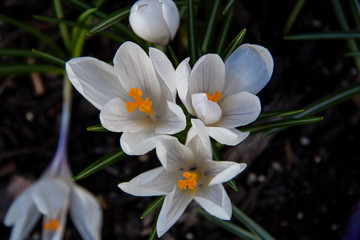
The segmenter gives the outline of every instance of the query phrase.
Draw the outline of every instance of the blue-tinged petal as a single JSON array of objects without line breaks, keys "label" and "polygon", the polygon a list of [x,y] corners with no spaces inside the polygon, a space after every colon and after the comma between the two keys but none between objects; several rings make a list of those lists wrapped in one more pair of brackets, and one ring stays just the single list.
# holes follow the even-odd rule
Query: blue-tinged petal
[{"label": "blue-tinged petal", "polygon": [[224,89],[223,96],[228,96],[244,91],[249,92],[255,94],[259,92],[269,81],[272,75],[274,66],[273,59],[270,53],[267,49],[263,47],[258,45],[248,44],[243,44],[237,49],[232,53],[225,63],[226,74],[225,81],[225,85]]},{"label": "blue-tinged petal", "polygon": [[70,193],[71,187],[67,181],[59,178],[44,177],[39,180],[36,185],[32,193],[32,197],[35,204],[40,213],[47,215],[49,218],[56,219],[60,212],[64,207],[67,201],[70,197]]},{"label": "blue-tinged petal", "polygon": [[175,183],[176,185],[177,177],[172,173],[167,172],[163,167],[156,168],[143,173],[134,178],[129,182],[124,182],[117,185],[123,191],[129,194],[136,196],[156,196],[165,195],[171,191]]},{"label": "blue-tinged petal", "polygon": [[171,192],[165,197],[157,222],[157,234],[159,238],[168,231],[176,222],[181,216],[193,198],[194,195],[188,194],[184,191],[180,190],[176,185]]},{"label": "blue-tinged petal", "polygon": [[70,59],[66,64],[66,71],[69,79],[75,88],[91,103],[97,108],[101,110],[105,103],[109,101],[114,98],[118,97],[122,98],[127,96],[127,92],[125,92],[115,71],[113,66],[95,58],[89,57],[81,57],[77,58]]},{"label": "blue-tinged petal", "polygon": [[70,215],[73,223],[79,232],[83,239],[92,240],[101,240],[102,213],[100,205],[96,198],[88,191],[82,187],[74,183],[72,190],[71,202],[70,209]]},{"label": "blue-tinged petal", "polygon": [[17,219],[15,223],[11,232],[9,240],[19,240],[26,239],[35,226],[39,220],[41,215],[32,202],[31,201],[31,206],[25,210],[20,213],[22,214],[21,218]]},{"label": "blue-tinged petal", "polygon": [[216,184],[218,185],[211,186],[200,191],[198,193],[194,198],[197,203],[209,213],[214,216],[221,219],[226,220],[230,220],[232,213],[232,209],[231,202],[224,188],[221,184]]}]

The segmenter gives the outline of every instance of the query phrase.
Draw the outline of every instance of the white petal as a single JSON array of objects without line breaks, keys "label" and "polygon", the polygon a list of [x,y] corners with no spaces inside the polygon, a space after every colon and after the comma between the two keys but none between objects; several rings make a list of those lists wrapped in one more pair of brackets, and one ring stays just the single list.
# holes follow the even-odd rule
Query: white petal
[{"label": "white petal", "polygon": [[186,125],[186,118],[181,107],[169,101],[167,101],[168,108],[165,109],[161,118],[163,118],[158,124],[156,128],[156,133],[161,134],[174,134],[179,132],[185,129]]},{"label": "white petal", "polygon": [[242,141],[248,136],[250,132],[242,132],[234,128],[230,129],[219,127],[208,127],[209,135],[217,141],[222,144],[224,144],[234,146],[238,144]]},{"label": "white petal", "polygon": [[207,188],[203,191],[199,192],[195,197],[195,201],[209,213],[214,216],[221,219],[226,220],[230,220],[232,213],[231,201],[230,200],[224,188],[221,184],[218,184]]},{"label": "white petal", "polygon": [[195,111],[198,118],[199,118],[207,125],[213,124],[219,121],[222,115],[222,111],[219,105],[216,103],[212,101],[208,100],[207,95],[204,93],[198,93],[192,95],[192,105]]},{"label": "white petal", "polygon": [[155,48],[150,48],[149,51],[149,56],[150,58],[153,62],[156,70],[171,92],[173,97],[173,102],[175,102],[176,95],[175,74],[175,70],[172,64],[165,54],[161,51]]},{"label": "white petal", "polygon": [[[207,159],[212,159],[212,149],[208,131],[208,129],[201,120],[197,119],[191,119],[192,126],[188,132],[188,134],[186,140],[186,146],[190,147],[194,153],[198,156],[203,156]],[[197,136],[200,137],[201,143],[196,140],[196,142],[191,141]]]},{"label": "white petal", "polygon": [[189,94],[191,95],[195,93],[206,93],[213,94],[217,91],[222,92],[225,80],[225,66],[222,60],[219,55],[215,54],[206,54],[199,59],[195,64],[190,74],[189,81]]},{"label": "white petal", "polygon": [[32,194],[33,200],[39,212],[52,218],[56,218],[64,206],[66,201],[70,196],[70,187],[63,179],[55,178],[41,178],[37,183]]},{"label": "white petal", "polygon": [[43,218],[43,225],[48,222],[55,219],[56,220],[59,222],[59,228],[55,231],[51,229],[52,230],[47,230],[44,228],[43,227],[42,234],[42,240],[62,240],[63,238],[64,233],[66,225],[70,199],[67,199],[65,202],[63,207],[59,213],[55,218],[51,217],[45,215]]},{"label": "white petal", "polygon": [[179,97],[187,109],[190,114],[195,115],[195,111],[193,110],[191,101],[190,96],[188,93],[188,82],[191,69],[190,68],[189,62],[190,58],[186,58],[186,59],[182,61],[176,69],[175,72],[176,86],[178,93]]},{"label": "white petal", "polygon": [[22,214],[21,218],[17,219],[15,223],[11,232],[9,240],[13,240],[26,239],[31,231],[32,231],[39,219],[41,215],[40,214],[33,203],[30,207],[20,213]]},{"label": "white petal", "polygon": [[193,199],[193,195],[187,194],[176,186],[175,186],[172,192],[166,196],[159,215],[157,223],[157,234],[159,238],[168,231],[182,215],[188,205]]},{"label": "white petal", "polygon": [[232,179],[240,173],[245,169],[247,165],[243,163],[239,163],[226,161],[216,161],[208,160],[207,163],[208,167],[206,171],[206,172],[210,179],[209,186],[226,182]]},{"label": "white petal", "polygon": [[130,26],[137,35],[143,39],[150,42],[158,43],[162,45],[166,45],[170,38],[170,32],[168,27],[165,21],[163,16],[161,4],[159,2],[151,1],[139,1],[134,4],[131,9],[129,17]]},{"label": "white petal", "polygon": [[79,232],[83,239],[92,240],[101,240],[102,211],[100,205],[96,198],[88,191],[82,187],[76,184],[73,185],[71,200],[70,211],[71,218],[73,223]]},{"label": "white petal", "polygon": [[76,89],[91,103],[97,108],[101,110],[104,104],[115,97],[120,97],[128,95],[124,90],[116,73],[113,66],[94,58],[90,57],[80,57],[69,60],[66,64],[66,69],[68,77],[71,82]]},{"label": "white petal", "polygon": [[138,132],[144,130],[146,127],[146,116],[148,115],[137,110],[131,113],[127,110],[126,104],[122,99],[116,98],[110,101],[106,104],[104,106],[100,113],[100,120],[102,125],[107,129],[114,132]]},{"label": "white petal", "polygon": [[[133,88],[137,88],[143,92],[142,98],[147,98],[148,96],[153,103],[158,103],[161,96],[161,89],[160,84],[156,76],[154,67],[152,62],[145,52],[139,46],[134,43],[130,42],[125,42],[120,46],[115,55],[114,60],[114,66],[115,70],[118,74],[123,85],[127,93]],[[129,96],[128,100],[132,100]]]},{"label": "white petal", "polygon": [[165,195],[171,191],[175,183],[176,179],[172,175],[174,174],[167,172],[163,167],[156,168],[143,173],[134,178],[129,182],[124,182],[117,185],[123,191],[129,194],[136,196],[154,196]]},{"label": "white petal", "polygon": [[168,171],[177,171],[180,169],[178,168],[183,168],[187,163],[188,162],[193,160],[194,156],[191,150],[187,147],[183,145],[179,142],[177,138],[172,137],[171,139],[164,139],[159,141],[156,147],[156,152],[159,159],[164,168]]},{"label": "white petal", "polygon": [[34,191],[34,187],[36,186],[36,183],[23,190],[25,191],[21,193],[21,195],[16,198],[11,205],[8,210],[5,217],[4,222],[5,226],[10,226],[17,222],[17,221],[23,217],[24,212],[29,211],[27,210],[33,206],[32,195],[32,191]]},{"label": "white petal", "polygon": [[265,48],[261,46],[257,45],[247,44],[243,44],[230,55],[225,64],[226,72],[226,89],[224,89],[224,94],[228,96],[242,91],[246,91],[255,94],[259,92],[269,81],[272,75],[274,66],[273,59],[269,51]]},{"label": "white petal", "polygon": [[222,115],[222,119],[214,125],[220,127],[233,128],[246,125],[256,120],[259,115],[261,111],[261,106],[259,98],[257,96],[247,92],[241,92],[228,97],[221,103]]},{"label": "white petal", "polygon": [[171,138],[170,136],[164,135],[156,135],[150,130],[147,132],[129,133],[125,132],[123,133],[120,139],[120,144],[122,148],[123,151],[128,155],[142,155],[150,151],[155,148],[158,141],[163,138]]},{"label": "white petal", "polygon": [[162,8],[164,19],[168,26],[169,30],[171,34],[171,40],[174,38],[179,27],[180,19],[179,15],[179,11],[177,8],[176,4],[171,0],[162,0]]}]

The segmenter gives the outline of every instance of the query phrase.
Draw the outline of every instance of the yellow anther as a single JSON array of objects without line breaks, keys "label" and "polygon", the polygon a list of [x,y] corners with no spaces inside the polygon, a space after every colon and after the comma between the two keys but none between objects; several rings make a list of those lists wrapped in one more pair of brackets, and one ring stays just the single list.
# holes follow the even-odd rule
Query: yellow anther
[{"label": "yellow anther", "polygon": [[142,91],[136,88],[133,88],[129,90],[129,95],[131,98],[132,96],[135,101],[136,102],[127,102],[126,105],[127,109],[131,114],[137,107],[139,110],[140,111],[151,115],[153,114],[152,101],[149,100],[149,98],[147,98],[144,100],[140,97],[143,95]]},{"label": "yellow anther", "polygon": [[214,91],[216,92],[213,94],[208,94],[207,92],[207,96],[208,100],[212,101],[218,103],[216,102],[222,98],[222,94],[218,91]]},{"label": "yellow anther", "polygon": [[43,226],[44,229],[50,231],[56,231],[60,226],[60,224],[58,220],[56,219],[50,219],[50,220],[44,223]]},{"label": "yellow anther", "polygon": [[198,173],[192,172],[184,172],[183,175],[186,179],[187,180],[178,180],[178,184],[177,182],[178,187],[182,190],[185,190],[186,188],[190,189],[194,189],[196,186],[198,179],[199,181],[200,175]]}]

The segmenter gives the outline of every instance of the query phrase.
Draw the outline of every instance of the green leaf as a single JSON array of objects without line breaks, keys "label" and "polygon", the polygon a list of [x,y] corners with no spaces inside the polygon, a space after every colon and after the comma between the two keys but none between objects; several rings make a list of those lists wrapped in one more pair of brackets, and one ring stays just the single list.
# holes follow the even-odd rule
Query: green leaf
[{"label": "green leaf", "polygon": [[63,49],[60,48],[53,40],[36,29],[19,21],[4,15],[0,14],[0,20],[2,20],[23,30],[28,32],[39,39],[45,43],[50,47],[56,51],[59,55],[64,57],[66,55],[63,53]]},{"label": "green leaf", "polygon": [[231,179],[233,180],[228,181],[227,184],[235,191],[239,191],[239,190],[235,181],[236,180]]},{"label": "green leaf", "polygon": [[141,219],[143,219],[155,210],[161,205],[162,205],[163,202],[165,198],[165,196],[160,196],[156,198],[146,209],[141,216]]},{"label": "green leaf", "polygon": [[122,150],[121,148],[118,148],[113,151],[97,160],[90,165],[75,176],[72,180],[75,181],[85,178],[101,170],[110,165],[115,163],[120,160],[124,158],[126,155]]},{"label": "green leaf", "polygon": [[231,54],[234,51],[240,46],[246,33],[246,29],[244,28],[231,42],[221,55],[224,62],[226,61],[226,60]]},{"label": "green leaf", "polygon": [[213,3],[211,7],[211,11],[206,22],[205,26],[205,33],[203,39],[201,48],[202,52],[203,53],[207,53],[209,50],[210,42],[212,42],[214,33],[215,31],[216,22],[215,22],[220,3],[220,0],[214,0]]},{"label": "green leaf", "polygon": [[[62,24],[59,24],[59,27],[62,38],[65,46],[69,53],[72,51],[72,44],[71,42],[69,33],[66,25]],[[63,11],[62,9],[61,0],[53,0],[53,4],[57,18],[59,19],[63,19],[64,17]]]},{"label": "green leaf", "polygon": [[38,55],[33,53],[31,50],[23,49],[14,49],[4,48],[0,48],[0,56],[9,56],[25,58],[28,57],[32,57],[34,58],[39,57]]},{"label": "green leaf", "polygon": [[284,28],[284,34],[287,34],[291,29],[298,16],[306,1],[307,0],[298,0],[294,8],[290,14],[287,20],[286,24]]},{"label": "green leaf", "polygon": [[195,23],[195,16],[194,9],[193,0],[188,0],[188,43],[190,54],[190,61],[192,66],[194,65],[197,59],[197,57],[198,47],[196,42]]},{"label": "green leaf", "polygon": [[350,6],[351,6],[350,8],[352,11],[358,30],[360,27],[360,5],[358,0],[350,0]]},{"label": "green leaf", "polygon": [[233,204],[232,203],[233,215],[236,219],[237,219],[243,224],[251,231],[260,237],[265,240],[275,240],[275,238],[271,236],[268,232],[255,222],[239,209]]},{"label": "green leaf", "polygon": [[171,57],[173,61],[175,69],[179,64],[179,61],[171,46],[169,45],[168,44],[168,49]]},{"label": "green leaf", "polygon": [[96,124],[98,125],[92,125],[94,126],[87,127],[87,131],[94,132],[106,132],[110,131],[106,129],[100,124]]},{"label": "green leaf", "polygon": [[239,130],[244,132],[249,131],[253,134],[261,132],[280,127],[287,127],[299,125],[308,124],[323,120],[323,117],[304,117],[300,118],[293,118],[276,121],[264,123],[264,124],[242,127],[239,128]]},{"label": "green leaf", "polygon": [[220,55],[223,50],[225,43],[226,38],[227,38],[230,27],[232,21],[233,13],[234,12],[232,8],[231,10],[228,15],[227,15],[221,31],[219,41],[217,45],[216,53]]},{"label": "green leaf", "polygon": [[284,37],[285,40],[319,40],[346,39],[360,39],[360,33],[358,32],[342,31],[344,32],[329,32],[323,33],[325,32],[317,33],[312,33],[304,34],[289,36]]},{"label": "green leaf", "polygon": [[246,240],[261,240],[261,238],[242,228],[228,221],[222,220],[215,217],[211,215],[205,211],[201,209],[197,209],[198,212],[204,217],[210,221],[240,238]]},{"label": "green leaf", "polygon": [[262,119],[274,117],[280,117],[292,115],[297,114],[304,111],[303,109],[299,110],[285,111],[272,111],[261,113],[258,118],[258,119]]},{"label": "green leaf", "polygon": [[159,218],[156,217],[152,226],[152,228],[148,238],[148,240],[153,240],[158,239],[157,236],[156,227],[157,223],[157,219]]},{"label": "green leaf", "polygon": [[350,52],[343,54],[348,57],[360,56],[360,51],[355,51],[357,52]]},{"label": "green leaf", "polygon": [[102,20],[94,26],[88,31],[88,34],[91,34],[102,31],[122,20],[128,17],[130,12],[130,7],[126,7],[128,8],[121,9],[111,14]]},{"label": "green leaf", "polygon": [[229,10],[235,2],[237,0],[229,0],[227,4],[222,12],[222,15],[226,15]]},{"label": "green leaf", "polygon": [[46,59],[50,60],[52,62],[57,64],[62,67],[65,67],[65,61],[54,56],[50,54],[34,49],[32,49],[32,52],[38,56],[43,58]]},{"label": "green leaf", "polygon": [[61,74],[61,75],[65,73],[63,68],[55,67],[57,66],[45,65],[0,65],[0,76],[6,76],[10,74],[22,75],[26,75],[32,73],[48,73]]}]

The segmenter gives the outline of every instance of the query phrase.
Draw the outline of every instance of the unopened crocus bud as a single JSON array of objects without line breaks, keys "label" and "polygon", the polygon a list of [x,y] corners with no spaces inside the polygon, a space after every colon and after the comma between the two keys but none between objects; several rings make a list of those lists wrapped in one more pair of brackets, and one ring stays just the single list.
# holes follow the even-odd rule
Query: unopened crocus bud
[{"label": "unopened crocus bud", "polygon": [[132,7],[130,13],[129,20],[131,27],[136,34],[141,38],[147,41],[163,45],[166,45],[169,41],[173,39],[178,29],[179,25],[179,12],[177,7],[175,3],[171,0],[138,0]]}]

